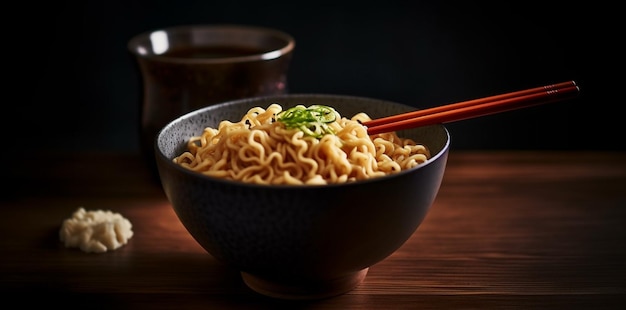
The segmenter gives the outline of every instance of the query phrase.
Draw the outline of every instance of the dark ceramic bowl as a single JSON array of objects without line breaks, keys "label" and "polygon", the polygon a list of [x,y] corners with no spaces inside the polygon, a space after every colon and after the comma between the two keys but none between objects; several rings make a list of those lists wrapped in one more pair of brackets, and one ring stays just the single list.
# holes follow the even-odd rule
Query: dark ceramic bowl
[{"label": "dark ceramic bowl", "polygon": [[403,245],[423,221],[438,192],[445,171],[450,140],[448,130],[440,124],[398,132],[401,137],[407,137],[427,146],[432,157],[417,167],[396,174],[351,183],[317,186],[287,185],[276,186],[256,185],[209,177],[187,170],[171,161],[184,151],[189,138],[200,134],[205,127],[216,127],[221,120],[239,121],[249,108],[257,106],[265,108],[272,103],[279,103],[285,108],[300,104],[322,104],[334,107],[342,116],[350,117],[359,112],[365,112],[374,118],[415,110],[409,106],[381,100],[349,96],[310,94],[292,94],[232,101],[196,110],[173,120],[158,133],[155,144],[156,158],[162,186],[180,221],[199,244],[217,259],[239,270],[245,283],[256,292],[273,297],[287,299],[316,299],[342,294],[354,288],[365,278],[368,268],[383,260]]}]

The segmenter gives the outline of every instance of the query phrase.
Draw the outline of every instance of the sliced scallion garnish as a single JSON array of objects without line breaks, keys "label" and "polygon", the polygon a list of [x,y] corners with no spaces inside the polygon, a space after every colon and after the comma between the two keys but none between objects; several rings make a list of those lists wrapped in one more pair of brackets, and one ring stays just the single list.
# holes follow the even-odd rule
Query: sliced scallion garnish
[{"label": "sliced scallion garnish", "polygon": [[305,134],[316,138],[320,138],[324,135],[329,134],[335,134],[329,124],[337,120],[338,114],[332,107],[321,105],[313,105],[306,107],[299,105],[283,111],[277,115],[277,120],[285,124],[288,129],[297,128],[304,132]]}]

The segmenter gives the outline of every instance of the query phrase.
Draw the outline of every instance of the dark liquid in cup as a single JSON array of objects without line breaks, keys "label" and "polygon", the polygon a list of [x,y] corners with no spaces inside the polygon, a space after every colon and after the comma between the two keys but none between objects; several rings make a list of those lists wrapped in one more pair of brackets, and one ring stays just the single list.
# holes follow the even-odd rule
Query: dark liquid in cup
[{"label": "dark liquid in cup", "polygon": [[174,48],[165,52],[162,56],[182,58],[194,58],[198,59],[215,58],[241,57],[262,54],[269,51],[258,48],[246,46],[205,46],[203,47],[194,47]]}]

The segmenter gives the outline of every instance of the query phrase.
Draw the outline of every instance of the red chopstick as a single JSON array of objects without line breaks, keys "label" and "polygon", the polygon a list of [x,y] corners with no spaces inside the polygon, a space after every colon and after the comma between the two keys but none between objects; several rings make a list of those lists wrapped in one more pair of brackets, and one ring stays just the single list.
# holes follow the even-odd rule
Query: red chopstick
[{"label": "red chopstick", "polygon": [[554,84],[523,90],[492,96],[451,104],[375,119],[363,123],[370,135],[386,132],[395,131],[429,125],[446,123],[517,109],[573,98],[578,94],[579,88],[573,80],[565,82]]}]

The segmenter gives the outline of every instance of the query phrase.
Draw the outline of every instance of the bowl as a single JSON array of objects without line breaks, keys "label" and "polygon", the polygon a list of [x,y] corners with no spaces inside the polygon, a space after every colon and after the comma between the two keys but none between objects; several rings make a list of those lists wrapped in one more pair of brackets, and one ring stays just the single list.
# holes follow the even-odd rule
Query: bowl
[{"label": "bowl", "polygon": [[206,126],[216,128],[221,120],[236,122],[252,107],[266,108],[272,103],[278,103],[285,109],[297,105],[323,104],[335,108],[342,116],[351,117],[360,112],[366,112],[372,119],[414,110],[413,106],[371,98],[326,94],[288,94],[235,100],[206,107],[190,112],[171,121],[158,132],[155,141],[155,154],[161,185],[178,218],[192,236],[205,250],[219,261],[240,271],[243,282],[254,291],[266,296],[283,299],[319,299],[343,294],[355,288],[364,280],[369,269],[399,249],[415,232],[425,218],[437,195],[444,175],[450,144],[449,131],[442,125],[434,125],[396,132],[401,137],[408,137],[428,147],[431,156],[418,166],[400,172],[366,180],[324,185],[274,185],[254,184],[208,176],[186,169],[172,160],[186,150],[188,139],[201,133]]}]

